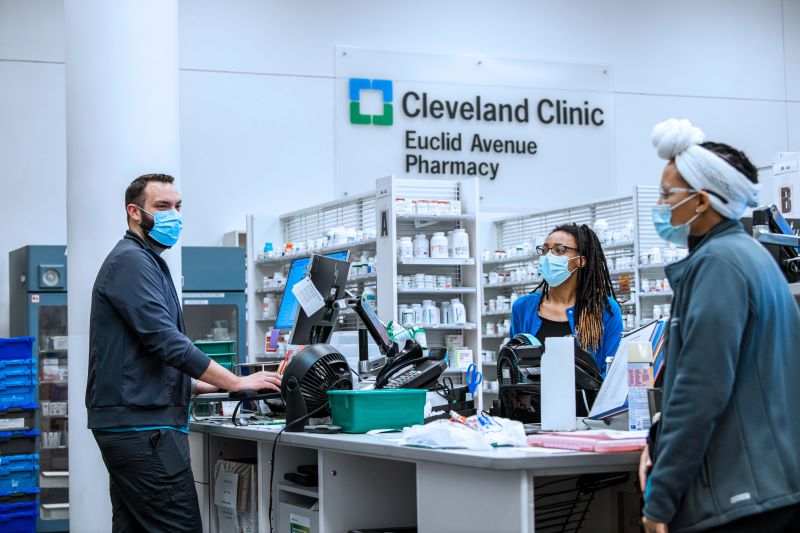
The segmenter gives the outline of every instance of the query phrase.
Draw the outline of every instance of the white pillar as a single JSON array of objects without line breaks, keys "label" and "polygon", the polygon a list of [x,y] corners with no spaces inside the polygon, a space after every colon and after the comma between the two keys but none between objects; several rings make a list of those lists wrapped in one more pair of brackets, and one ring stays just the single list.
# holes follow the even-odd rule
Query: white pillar
[{"label": "white pillar", "polygon": [[[141,174],[155,172],[180,176],[178,76],[178,39],[177,0],[65,0],[66,82],[68,284],[69,326],[69,394],[70,530],[85,533],[106,532],[111,530],[111,508],[108,492],[108,475],[91,432],[86,427],[85,389],[87,380],[89,317],[92,287],[102,261],[127,229],[123,194],[130,181]],[[180,250],[179,246],[163,254],[180,289]]]}]

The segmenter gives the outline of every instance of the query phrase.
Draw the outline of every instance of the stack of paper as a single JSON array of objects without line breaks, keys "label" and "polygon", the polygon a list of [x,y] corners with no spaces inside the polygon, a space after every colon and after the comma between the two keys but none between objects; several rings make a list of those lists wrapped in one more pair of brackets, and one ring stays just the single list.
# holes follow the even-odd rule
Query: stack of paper
[{"label": "stack of paper", "polygon": [[529,446],[564,449],[587,452],[626,452],[643,450],[646,444],[647,431],[642,431],[587,430],[587,431],[556,433],[542,433],[530,435],[528,439]]}]

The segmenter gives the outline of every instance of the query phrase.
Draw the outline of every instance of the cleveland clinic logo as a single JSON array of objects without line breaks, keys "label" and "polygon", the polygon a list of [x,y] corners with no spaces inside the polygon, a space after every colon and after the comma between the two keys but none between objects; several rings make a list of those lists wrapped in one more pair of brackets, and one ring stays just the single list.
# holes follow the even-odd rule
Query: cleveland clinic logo
[{"label": "cleveland clinic logo", "polygon": [[[349,82],[350,116],[350,123],[362,125],[391,126],[393,123],[393,90],[392,81],[376,79],[372,80],[364,78],[351,78]],[[365,90],[381,91],[383,105],[382,114],[378,115],[363,114],[361,108],[361,92]]]}]

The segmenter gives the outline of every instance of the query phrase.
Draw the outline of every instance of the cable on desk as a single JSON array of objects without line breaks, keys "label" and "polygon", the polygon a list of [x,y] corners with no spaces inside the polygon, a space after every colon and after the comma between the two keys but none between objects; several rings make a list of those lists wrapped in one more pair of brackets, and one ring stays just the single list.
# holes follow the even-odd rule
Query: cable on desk
[{"label": "cable on desk", "polygon": [[[287,423],[278,433],[274,442],[271,456],[270,469],[270,481],[268,518],[271,529],[274,529],[272,520],[273,504],[273,493],[275,461],[275,456],[280,436],[282,435],[289,423]],[[294,424],[307,420],[329,406],[329,402],[325,402],[323,405],[293,422],[291,423]]]}]

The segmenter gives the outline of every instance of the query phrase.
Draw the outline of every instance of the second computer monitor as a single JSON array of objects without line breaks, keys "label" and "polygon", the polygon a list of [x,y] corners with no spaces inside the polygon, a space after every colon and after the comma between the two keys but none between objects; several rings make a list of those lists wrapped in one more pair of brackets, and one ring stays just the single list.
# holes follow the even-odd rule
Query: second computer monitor
[{"label": "second computer monitor", "polygon": [[[335,326],[337,314],[333,307],[333,301],[343,298],[349,270],[349,251],[295,259],[290,266],[285,290],[278,312],[275,328],[282,330],[291,330],[290,344],[310,344],[327,342]],[[310,317],[306,315],[292,292],[292,288],[305,277],[307,272],[310,276],[311,281],[326,301],[326,305]]]}]

